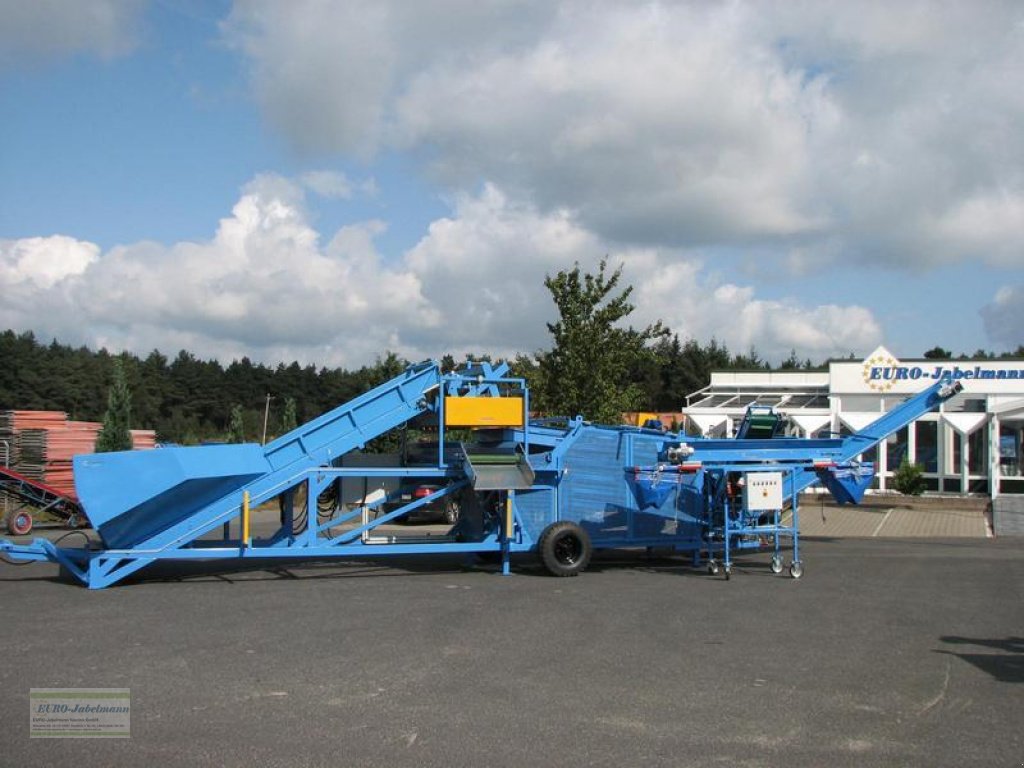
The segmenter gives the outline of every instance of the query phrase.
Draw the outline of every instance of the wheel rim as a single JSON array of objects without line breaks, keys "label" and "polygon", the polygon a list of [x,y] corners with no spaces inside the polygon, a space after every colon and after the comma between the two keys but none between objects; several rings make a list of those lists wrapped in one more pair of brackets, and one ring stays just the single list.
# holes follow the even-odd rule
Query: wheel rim
[{"label": "wheel rim", "polygon": [[457,503],[453,502],[449,502],[445,508],[445,519],[447,523],[452,524],[457,523],[459,516],[459,507]]},{"label": "wheel rim", "polygon": [[553,551],[558,562],[564,565],[573,565],[577,563],[580,557],[582,548],[580,543],[575,536],[568,535],[561,537],[554,542]]},{"label": "wheel rim", "polygon": [[31,525],[31,517],[26,513],[17,513],[14,518],[14,525],[16,532],[23,533],[30,529]]}]

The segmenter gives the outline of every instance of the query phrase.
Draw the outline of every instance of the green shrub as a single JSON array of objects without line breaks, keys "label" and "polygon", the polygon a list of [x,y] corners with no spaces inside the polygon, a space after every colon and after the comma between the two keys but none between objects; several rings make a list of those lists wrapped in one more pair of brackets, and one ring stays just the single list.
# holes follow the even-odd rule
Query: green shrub
[{"label": "green shrub", "polygon": [[893,476],[893,486],[900,494],[917,496],[921,495],[927,487],[923,475],[924,467],[919,464],[910,464],[905,458]]}]

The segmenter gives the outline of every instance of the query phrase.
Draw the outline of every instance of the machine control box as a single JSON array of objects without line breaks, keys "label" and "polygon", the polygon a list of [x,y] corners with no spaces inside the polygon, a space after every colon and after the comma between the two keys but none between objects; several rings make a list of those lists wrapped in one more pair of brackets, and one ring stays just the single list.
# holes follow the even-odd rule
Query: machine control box
[{"label": "machine control box", "polygon": [[749,512],[759,512],[781,510],[783,506],[783,472],[751,472],[745,474],[745,510]]}]

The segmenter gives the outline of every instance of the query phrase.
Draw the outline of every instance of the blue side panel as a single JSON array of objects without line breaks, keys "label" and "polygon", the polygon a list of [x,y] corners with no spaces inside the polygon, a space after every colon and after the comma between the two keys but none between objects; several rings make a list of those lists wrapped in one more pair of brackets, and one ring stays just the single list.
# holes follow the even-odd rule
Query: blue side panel
[{"label": "blue side panel", "polygon": [[555,505],[556,493],[554,488],[536,488],[526,491],[516,491],[515,500],[520,519],[526,532],[535,542],[545,528],[555,520]]},{"label": "blue side panel", "polygon": [[665,441],[662,435],[637,433],[613,428],[585,427],[565,453],[564,464],[566,470],[560,489],[561,519],[576,521],[586,529],[597,547],[604,542],[620,543],[638,539],[646,540],[664,538],[666,544],[679,537],[698,536],[699,526],[685,501],[691,479],[679,480],[674,477],[669,480],[673,485],[671,492],[665,495],[658,505],[640,511],[629,482],[633,466],[656,463],[658,452]]},{"label": "blue side panel", "polygon": [[565,472],[561,487],[561,518],[580,523],[596,543],[603,538],[620,538],[628,535],[628,513],[633,501],[628,497],[624,477],[624,433],[610,430],[589,427],[584,429],[567,452],[564,461]]},{"label": "blue side panel", "polygon": [[643,434],[639,434],[631,436],[632,444],[632,455],[630,463],[634,466],[648,466],[657,463],[659,450],[661,449],[665,442],[664,436],[660,435],[655,436]]}]

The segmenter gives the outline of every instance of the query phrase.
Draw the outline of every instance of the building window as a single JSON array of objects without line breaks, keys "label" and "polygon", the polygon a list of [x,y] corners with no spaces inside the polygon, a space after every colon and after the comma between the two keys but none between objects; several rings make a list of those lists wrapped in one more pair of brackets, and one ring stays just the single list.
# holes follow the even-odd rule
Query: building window
[{"label": "building window", "polygon": [[987,475],[988,471],[988,428],[981,428],[976,430],[969,435],[969,473],[973,475]]},{"label": "building window", "polygon": [[1000,471],[1003,476],[1010,477],[1019,477],[1023,475],[1022,466],[1022,430],[1017,427],[1001,425],[999,438],[1000,464]]},{"label": "building window", "polygon": [[[968,473],[972,475],[988,475],[988,431],[985,427],[976,430],[967,436],[969,450],[968,465]],[[954,432],[953,471],[958,475],[961,471],[961,463],[963,436],[958,432]]]},{"label": "building window", "polygon": [[862,462],[874,464],[877,472],[878,454],[878,446],[873,446],[862,455]]},{"label": "building window", "polygon": [[924,466],[924,471],[928,473],[936,473],[938,466],[938,423],[933,421],[919,421],[914,424],[916,444],[914,462]]},{"label": "building window", "polygon": [[[874,445],[858,457],[860,461],[866,463],[870,463],[874,465],[877,472],[878,454],[878,445]],[[829,433],[830,437],[846,438],[854,433],[849,429],[845,423],[840,423],[838,434]],[[877,488],[877,478],[873,487]]]},{"label": "building window", "polygon": [[887,469],[891,472],[895,471],[907,457],[908,445],[908,428],[904,427],[888,437],[886,443]]}]

